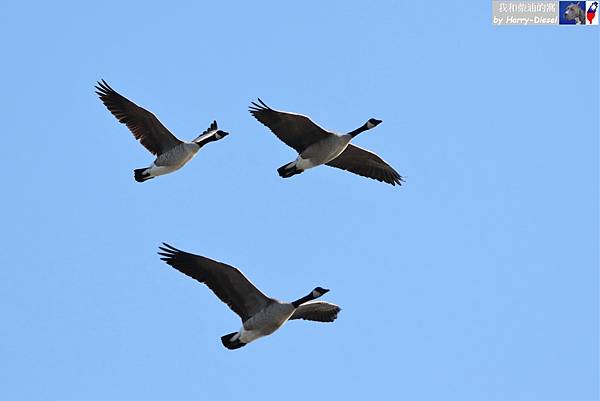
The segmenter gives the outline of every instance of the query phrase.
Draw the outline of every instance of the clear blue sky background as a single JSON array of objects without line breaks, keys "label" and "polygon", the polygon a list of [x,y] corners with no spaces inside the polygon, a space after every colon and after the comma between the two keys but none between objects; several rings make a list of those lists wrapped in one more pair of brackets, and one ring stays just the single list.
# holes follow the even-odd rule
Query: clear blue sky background
[{"label": "clear blue sky background", "polygon": [[[5,3],[0,24],[3,152],[0,293],[0,400],[231,400],[590,401],[598,399],[599,48],[598,27],[492,27],[490,2],[419,3],[401,2],[213,2],[201,4],[104,3]],[[161,241],[238,266],[265,292],[280,299],[296,299],[318,284],[333,289],[325,298],[344,307],[335,324],[292,322],[273,335],[232,353],[223,348],[218,337],[239,328],[240,320],[205,287],[169,268],[155,254]],[[344,133],[375,117],[385,122],[355,142],[378,153],[407,178],[399,189],[324,166],[284,181],[275,170],[296,155],[248,114],[247,107],[257,95],[275,108],[305,113],[327,128]],[[148,165],[152,158],[106,110],[92,90],[100,77],[134,101],[156,113],[176,135],[190,140],[215,119],[232,135],[206,149],[180,172],[138,185],[131,170]]]}]

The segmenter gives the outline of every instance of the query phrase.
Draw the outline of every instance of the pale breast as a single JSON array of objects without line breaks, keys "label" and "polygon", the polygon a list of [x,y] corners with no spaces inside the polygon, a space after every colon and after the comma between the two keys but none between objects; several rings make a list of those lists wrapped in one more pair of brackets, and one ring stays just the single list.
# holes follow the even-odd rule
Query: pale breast
[{"label": "pale breast", "polygon": [[324,139],[311,145],[300,154],[301,159],[310,160],[311,164],[314,166],[326,163],[332,160],[341,154],[345,149],[350,141],[351,137],[347,135],[337,136],[339,135],[332,135]]},{"label": "pale breast", "polygon": [[244,322],[243,327],[247,330],[257,331],[264,335],[270,334],[274,332],[290,318],[294,311],[294,307],[290,304],[286,303],[275,302],[264,309],[260,312]]},{"label": "pale breast", "polygon": [[156,159],[155,164],[158,166],[170,166],[179,168],[185,164],[195,156],[199,149],[199,146],[193,143],[186,143],[181,144],[166,152],[162,154]]}]

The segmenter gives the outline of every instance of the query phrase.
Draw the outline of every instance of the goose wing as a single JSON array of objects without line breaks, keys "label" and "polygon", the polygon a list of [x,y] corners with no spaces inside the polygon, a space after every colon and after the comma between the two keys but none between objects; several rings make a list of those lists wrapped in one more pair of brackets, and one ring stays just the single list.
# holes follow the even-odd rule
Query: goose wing
[{"label": "goose wing", "polygon": [[249,109],[250,113],[260,122],[271,130],[280,140],[300,153],[312,144],[327,137],[331,134],[313,122],[310,118],[302,115],[273,110],[258,98],[259,103],[253,102]]},{"label": "goose wing", "polygon": [[114,90],[103,79],[95,86],[96,92],[100,99],[107,108],[121,123],[126,124],[129,129],[137,140],[154,155],[159,155],[173,148],[181,143],[158,119],[154,114],[143,108],[138,106]]},{"label": "goose wing", "polygon": [[321,301],[311,301],[303,304],[297,308],[290,318],[290,320],[296,319],[300,319],[323,322],[332,322],[336,319],[338,314],[342,309],[337,305]]},{"label": "goose wing", "polygon": [[403,177],[381,158],[373,153],[357,146],[349,144],[345,150],[337,157],[326,164],[329,166],[339,168],[369,178],[388,183],[394,186],[403,182]]},{"label": "goose wing", "polygon": [[257,288],[236,268],[205,257],[181,251],[163,242],[163,246],[159,247],[161,259],[171,266],[190,277],[206,285],[244,321],[256,314],[273,301]]}]

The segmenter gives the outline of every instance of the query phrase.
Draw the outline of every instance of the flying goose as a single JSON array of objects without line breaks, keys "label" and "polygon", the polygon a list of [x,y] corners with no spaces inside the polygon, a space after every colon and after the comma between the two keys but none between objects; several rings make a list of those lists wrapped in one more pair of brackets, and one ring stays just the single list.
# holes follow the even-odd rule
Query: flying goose
[{"label": "flying goose", "polygon": [[175,137],[157,118],[154,114],[130,101],[111,88],[103,79],[96,84],[96,93],[107,108],[121,123],[126,124],[129,129],[147,150],[157,156],[154,162],[148,167],[134,170],[134,177],[137,182],[143,182],[158,176],[174,172],[182,167],[193,158],[200,148],[206,144],[220,139],[228,135],[228,133],[218,129],[216,120],[206,130],[191,142],[182,141]]},{"label": "flying goose", "polygon": [[377,155],[364,149],[349,143],[355,136],[380,124],[383,121],[371,118],[364,125],[344,135],[339,135],[321,128],[309,118],[303,115],[279,111],[270,108],[259,98],[257,103],[253,101],[249,109],[251,114],[260,122],[267,127],[283,142],[297,151],[299,155],[294,161],[286,164],[277,170],[281,177],[287,178],[322,164],[342,169],[363,176],[394,185],[401,185],[403,179],[393,168]]},{"label": "flying goose", "polygon": [[316,287],[307,295],[292,302],[283,302],[267,296],[263,293],[248,280],[241,271],[234,267],[205,257],[181,251],[163,242],[158,253],[165,262],[181,272],[208,286],[220,300],[227,304],[242,319],[242,327],[239,331],[222,336],[221,340],[224,346],[229,349],[237,349],[261,337],[269,335],[278,329],[289,320],[300,319],[324,322],[331,322],[335,320],[341,308],[334,304],[313,300],[320,297],[330,290],[320,287]]}]

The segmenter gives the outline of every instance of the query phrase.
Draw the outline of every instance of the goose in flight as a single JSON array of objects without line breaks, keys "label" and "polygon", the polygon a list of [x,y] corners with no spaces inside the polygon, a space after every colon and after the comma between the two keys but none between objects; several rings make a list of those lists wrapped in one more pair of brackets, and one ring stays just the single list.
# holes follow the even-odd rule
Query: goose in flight
[{"label": "goose in flight", "polygon": [[295,160],[280,167],[277,171],[281,177],[286,178],[299,174],[308,169],[324,164],[393,185],[401,185],[403,178],[387,163],[377,155],[369,151],[349,143],[357,135],[378,125],[383,121],[372,118],[360,127],[343,135],[339,135],[321,128],[309,118],[303,115],[275,110],[266,105],[262,100],[258,98],[258,103],[253,102],[249,108],[250,113],[260,122],[267,127],[283,142],[297,151],[299,155]]},{"label": "goose in flight", "polygon": [[248,280],[241,271],[234,267],[205,257],[181,251],[163,242],[163,246],[159,247],[161,259],[179,271],[208,286],[220,300],[227,304],[242,319],[242,328],[238,331],[222,336],[221,340],[224,346],[229,349],[235,349],[240,348],[257,339],[273,333],[289,320],[300,319],[322,322],[331,322],[335,320],[341,309],[337,305],[320,301],[313,301],[330,291],[318,286],[305,296],[291,302],[283,302],[267,296],[263,293]]},{"label": "goose in flight", "polygon": [[107,108],[121,123],[125,124],[146,149],[156,156],[155,160],[148,168],[134,169],[134,177],[137,182],[143,182],[158,176],[170,173],[179,169],[192,159],[201,147],[210,142],[216,141],[228,135],[228,133],[218,129],[216,120],[206,130],[191,142],[182,141],[175,137],[158,119],[154,114],[130,101],[110,87],[103,79],[96,84],[96,93]]}]

